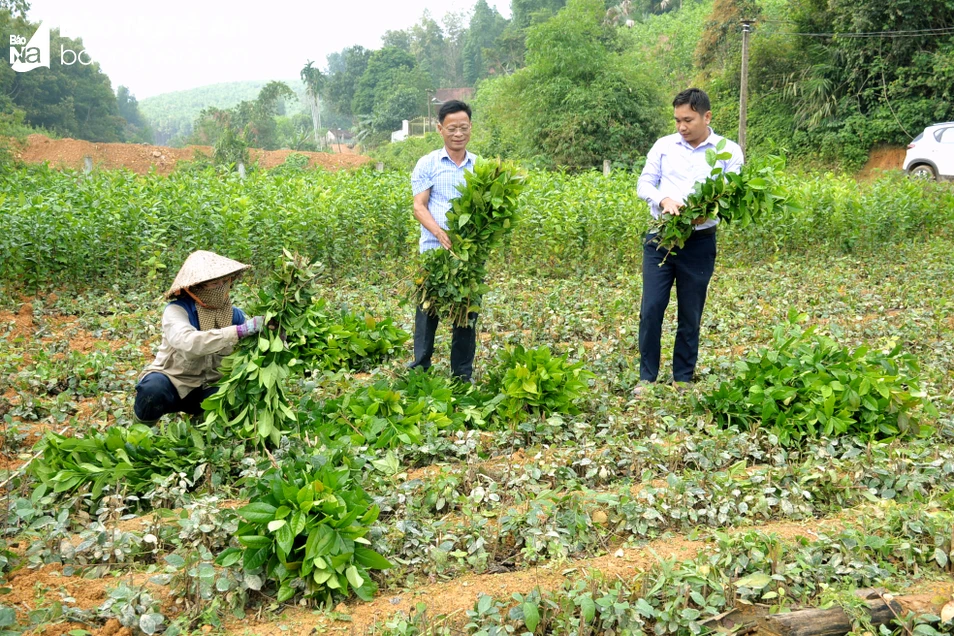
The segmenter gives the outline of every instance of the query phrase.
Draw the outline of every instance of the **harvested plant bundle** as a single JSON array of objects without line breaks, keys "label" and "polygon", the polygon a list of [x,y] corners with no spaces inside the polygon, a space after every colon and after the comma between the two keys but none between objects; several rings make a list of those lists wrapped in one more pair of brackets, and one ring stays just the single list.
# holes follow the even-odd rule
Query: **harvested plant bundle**
[{"label": "harvested plant bundle", "polygon": [[235,351],[223,361],[218,392],[202,403],[207,412],[203,427],[216,438],[257,439],[274,447],[278,445],[282,435],[297,427],[297,417],[287,393],[288,377],[313,369],[337,369],[380,361],[399,348],[408,338],[408,334],[393,325],[390,319],[379,321],[370,316],[360,316],[344,312],[337,315],[328,310],[324,301],[315,299],[318,264],[310,264],[303,257],[285,252],[283,259],[261,289],[252,313],[264,316],[269,328],[263,330],[258,337],[241,341]]},{"label": "harvested plant bundle", "polygon": [[371,601],[378,587],[369,571],[391,568],[391,562],[370,547],[371,541],[366,537],[379,514],[379,509],[354,478],[348,467],[340,465],[340,458],[320,465],[307,460],[283,462],[282,466],[269,471],[254,485],[249,504],[236,511],[243,520],[236,532],[236,538],[241,547],[229,547],[217,557],[217,564],[227,567],[241,563],[245,576],[263,577],[279,603],[285,602],[297,594],[330,602],[333,597],[348,596],[352,592],[365,601]]},{"label": "harvested plant bundle", "polygon": [[554,356],[547,345],[533,349],[526,349],[521,345],[506,347],[498,352],[497,363],[490,371],[488,381],[490,386],[504,396],[502,412],[508,417],[521,419],[529,415],[545,417],[555,413],[576,414],[580,412],[578,404],[589,391],[589,381],[595,378],[593,373],[584,368],[584,362],[570,363],[568,354]]},{"label": "harvested plant bundle", "polygon": [[932,421],[938,417],[937,409],[921,386],[918,363],[912,355],[901,352],[901,345],[882,351],[862,346],[853,350],[815,332],[814,326],[803,330],[796,324],[806,316],[790,309],[788,324],[776,327],[771,347],[761,347],[736,365],[737,375],[702,397],[698,405],[710,412],[721,426],[762,427],[776,435],[781,446],[795,445],[806,438],[856,436],[866,441],[926,435],[933,433]]},{"label": "harvested plant bundle", "polygon": [[335,371],[342,369],[362,370],[371,368],[401,349],[410,336],[407,332],[396,326],[391,317],[379,320],[369,314],[335,310],[322,298],[314,302],[309,312],[309,332],[306,339],[295,347],[297,356],[304,361],[308,369],[325,369]]},{"label": "harvested plant bundle", "polygon": [[[206,415],[203,426],[216,437],[227,439],[234,437],[268,440],[276,447],[281,437],[298,420],[285,393],[285,381],[294,365],[301,364],[292,348],[306,339],[308,315],[315,289],[316,268],[300,256],[294,256],[285,251],[285,258],[259,292],[259,301],[252,309],[253,313],[263,315],[270,327],[263,330],[258,337],[241,340],[234,352],[223,360],[221,371],[223,376],[216,393],[203,402]],[[285,334],[291,334],[287,343]]]},{"label": "harvested plant bundle", "polygon": [[105,487],[110,486],[128,495],[142,495],[156,487],[153,475],[165,476],[178,473],[197,479],[200,473],[195,469],[206,464],[208,457],[200,436],[195,434],[189,425],[182,421],[177,421],[157,432],[142,424],[134,424],[128,428],[113,426],[102,432],[90,430],[75,438],[48,432],[40,443],[43,452],[29,467],[31,473],[46,487],[58,494],[89,490],[93,499],[98,499]]},{"label": "harvested plant bundle", "polygon": [[744,165],[738,173],[724,172],[722,168],[716,166],[717,161],[731,159],[731,154],[723,151],[726,143],[723,138],[714,150],[709,148],[706,152],[706,159],[712,170],[711,174],[705,181],[697,183],[678,216],[663,214],[651,224],[650,232],[656,232],[653,242],[661,249],[671,251],[676,248],[682,249],[694,230],[693,220],[700,217],[711,219],[717,218],[726,223],[734,223],[740,227],[745,227],[756,220],[764,212],[770,212],[777,205],[791,205],[786,203],[787,195],[778,181],[785,162],[778,156],[770,156],[761,164]]},{"label": "harvested plant bundle", "polygon": [[490,289],[484,282],[487,274],[486,264],[492,250],[498,246],[513,226],[518,197],[524,186],[524,177],[512,162],[479,159],[476,163],[473,172],[466,173],[466,182],[458,187],[462,195],[452,201],[452,209],[447,214],[448,232],[452,245],[451,250],[435,249],[422,254],[422,272],[415,277],[411,299],[430,314],[449,318],[456,326],[467,326],[469,312],[478,310],[482,296]]}]

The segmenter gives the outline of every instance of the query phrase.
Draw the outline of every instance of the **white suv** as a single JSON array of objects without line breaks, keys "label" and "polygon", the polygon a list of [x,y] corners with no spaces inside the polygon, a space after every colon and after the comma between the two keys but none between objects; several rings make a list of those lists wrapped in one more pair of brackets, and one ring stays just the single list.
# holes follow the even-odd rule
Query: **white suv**
[{"label": "white suv", "polygon": [[903,168],[907,172],[912,175],[935,179],[954,179],[954,122],[930,125],[908,145]]}]

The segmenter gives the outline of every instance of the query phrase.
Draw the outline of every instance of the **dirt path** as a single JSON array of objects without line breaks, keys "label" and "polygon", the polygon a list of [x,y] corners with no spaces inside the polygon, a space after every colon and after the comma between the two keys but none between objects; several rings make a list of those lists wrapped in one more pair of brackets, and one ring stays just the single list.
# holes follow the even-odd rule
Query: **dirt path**
[{"label": "dirt path", "polygon": [[[270,619],[266,622],[232,621],[226,625],[225,633],[237,636],[253,633],[259,636],[279,636],[287,634],[367,634],[374,624],[387,620],[399,612],[406,614],[413,612],[418,603],[425,603],[431,616],[457,616],[472,608],[480,594],[487,594],[499,600],[508,601],[515,592],[524,594],[538,587],[543,591],[557,591],[568,581],[583,577],[594,570],[600,572],[608,579],[631,580],[661,560],[691,560],[712,543],[673,536],[651,542],[638,548],[621,549],[608,555],[592,558],[550,563],[546,565],[508,573],[468,575],[446,582],[431,583],[396,593],[386,591],[369,603],[354,600],[338,606],[338,612],[349,617],[349,621],[336,621],[303,608],[289,608],[277,618]],[[793,542],[799,537],[815,540],[819,531],[837,531],[851,524],[848,513],[819,521],[795,522],[780,522],[730,529],[731,534],[750,532],[754,530],[777,535],[784,541]]]},{"label": "dirt path", "polygon": [[[673,536],[653,541],[637,548],[621,549],[600,557],[553,563],[515,572],[496,574],[470,574],[445,582],[434,582],[399,591],[387,590],[369,604],[354,600],[337,606],[338,620],[303,607],[290,607],[277,617],[269,616],[262,619],[229,620],[222,633],[237,636],[284,636],[290,634],[332,634],[351,635],[368,634],[375,624],[385,621],[399,613],[410,614],[420,602],[429,608],[431,617],[445,616],[452,620],[471,608],[482,593],[507,602],[514,593],[526,593],[538,587],[543,591],[558,591],[565,583],[598,570],[608,580],[618,579],[628,581],[651,568],[661,560],[691,560],[713,543]],[[4,601],[23,611],[38,606],[37,592],[48,601],[64,593],[75,599],[75,606],[92,610],[105,599],[106,589],[119,583],[120,578],[85,579],[63,575],[60,566],[49,565],[36,570],[22,570],[14,574],[10,583],[11,591]],[[857,524],[857,511],[849,510],[829,518],[804,522],[776,522],[728,530],[733,534],[756,531],[777,535],[783,542],[792,543],[803,537],[813,541],[822,532],[835,532]],[[914,592],[922,593],[920,606],[907,608],[922,611],[934,611],[954,593],[954,584],[936,582]],[[51,636],[66,634],[81,627],[94,636],[127,635],[114,620],[100,628],[72,623],[47,626],[43,631],[33,633]],[[121,578],[135,585],[146,584],[154,595],[160,599],[167,615],[174,612],[174,604],[165,590],[147,582],[149,576],[138,573]]]},{"label": "dirt path", "polygon": [[[375,623],[387,620],[399,612],[411,613],[419,603],[425,603],[434,615],[457,616],[473,606],[480,594],[487,594],[499,600],[509,600],[514,592],[526,593],[537,587],[546,591],[557,591],[566,581],[582,577],[593,571],[599,571],[608,579],[630,580],[662,559],[690,560],[712,543],[675,535],[637,548],[614,549],[611,554],[593,558],[556,562],[512,572],[495,574],[470,574],[448,581],[430,583],[404,590],[386,590],[369,604],[353,599],[338,606],[338,613],[351,619],[336,621],[309,608],[289,607],[279,617],[269,616],[260,621],[250,618],[241,621],[232,619],[227,623],[224,633],[237,635],[277,636],[291,634],[366,634]],[[149,582],[149,575],[141,572],[92,579],[65,575],[60,565],[49,564],[36,569],[22,568],[12,573],[8,582],[9,591],[3,602],[23,614],[66,597],[72,600],[68,604],[84,610],[95,609],[106,600],[107,590],[124,581],[133,585],[146,585],[155,598],[159,598],[167,615],[175,616],[175,605],[166,588]],[[817,531],[841,529],[850,524],[851,511],[820,521],[772,523],[728,530],[733,534],[756,530],[777,535],[786,541],[794,541],[796,537],[817,538]],[[82,627],[95,636],[115,635],[118,624],[110,623],[100,629],[68,623],[46,626],[40,634],[51,636]]]},{"label": "dirt path", "polygon": [[[54,140],[39,134],[28,135],[26,144],[14,153],[16,158],[28,163],[48,163],[55,167],[65,167],[79,170],[84,168],[84,157],[90,156],[96,169],[114,169],[125,168],[142,175],[154,169],[158,174],[166,175],[172,172],[177,162],[192,160],[197,152],[210,157],[213,149],[208,146],[189,146],[182,148],[173,148],[143,144],[97,143],[67,138]],[[371,161],[368,157],[351,153],[329,153],[299,152],[309,158],[309,167],[319,166],[329,170],[355,168]],[[259,149],[249,149],[251,161],[266,169],[274,168],[284,163],[287,157],[295,151],[285,150],[266,151]]]}]

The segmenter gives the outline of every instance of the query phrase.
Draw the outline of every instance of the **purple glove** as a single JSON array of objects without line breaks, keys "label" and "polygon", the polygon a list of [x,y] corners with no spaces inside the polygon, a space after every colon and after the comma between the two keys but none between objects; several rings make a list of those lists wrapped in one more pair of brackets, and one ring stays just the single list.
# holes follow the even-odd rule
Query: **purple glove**
[{"label": "purple glove", "polygon": [[256,334],[261,331],[264,323],[264,316],[256,316],[243,323],[236,326],[238,337],[242,338]]}]

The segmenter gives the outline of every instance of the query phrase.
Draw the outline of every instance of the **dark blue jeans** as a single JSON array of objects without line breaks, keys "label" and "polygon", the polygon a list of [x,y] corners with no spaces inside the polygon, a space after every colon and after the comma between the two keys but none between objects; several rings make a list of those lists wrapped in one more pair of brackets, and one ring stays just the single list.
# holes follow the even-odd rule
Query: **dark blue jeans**
[{"label": "dark blue jeans", "polygon": [[217,387],[200,387],[193,390],[184,398],[180,398],[178,392],[168,377],[161,373],[153,372],[142,378],[136,387],[136,396],[134,406],[134,413],[139,420],[145,422],[153,422],[158,420],[164,415],[170,413],[183,412],[191,416],[201,415],[203,411],[201,404],[206,398],[212,395],[217,391]]},{"label": "dark blue jeans", "polygon": [[677,250],[660,266],[667,250],[661,250],[653,243],[644,240],[644,248],[642,272],[643,286],[639,326],[640,380],[655,382],[659,374],[662,324],[669,303],[672,286],[676,284],[677,304],[677,329],[673,354],[673,380],[679,382],[692,382],[698,355],[700,326],[709,282],[713,273],[716,255],[716,237],[714,232],[701,235],[697,231],[686,243],[684,248]]},{"label": "dark blue jeans", "polygon": [[[452,326],[452,333],[450,363],[452,375],[457,378],[467,382],[471,380],[476,347],[476,331],[475,326],[478,315],[475,311],[468,314],[469,327]],[[409,368],[421,368],[426,370],[430,368],[434,347],[435,336],[439,321],[438,317],[430,315],[419,306],[416,310],[414,336],[414,360]]]}]

